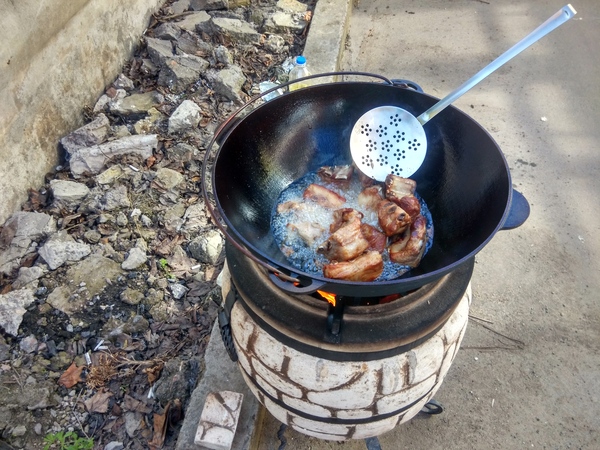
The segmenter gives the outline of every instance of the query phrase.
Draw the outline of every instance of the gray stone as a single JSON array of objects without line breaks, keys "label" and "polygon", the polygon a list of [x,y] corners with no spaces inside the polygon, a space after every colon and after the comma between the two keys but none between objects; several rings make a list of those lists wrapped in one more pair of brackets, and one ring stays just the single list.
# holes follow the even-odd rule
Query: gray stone
[{"label": "gray stone", "polygon": [[113,84],[113,86],[118,89],[123,89],[127,91],[131,91],[134,87],[134,83],[132,80],[122,73],[120,73],[114,83]]},{"label": "gray stone", "polygon": [[5,294],[0,294],[0,325],[4,330],[7,333],[13,336],[17,336],[19,327],[21,323],[27,307],[33,303],[35,299],[32,290],[28,289],[18,289]]},{"label": "gray stone", "polygon": [[23,352],[28,353],[32,353],[37,351],[38,347],[38,342],[35,336],[33,335],[29,335],[21,340],[19,343],[19,347]]},{"label": "gray stone", "polygon": [[[93,121],[87,124],[64,137],[60,141],[64,149],[70,154],[80,147],[87,147],[100,144],[106,141],[110,128],[110,124],[108,118],[103,114],[99,114]],[[110,99],[106,96],[106,104]]]},{"label": "gray stone", "polygon": [[308,22],[304,19],[302,14],[293,13],[285,11],[278,11],[265,20],[264,28],[265,32],[272,33],[300,33],[305,29],[308,24]]},{"label": "gray stone", "polygon": [[38,422],[34,426],[34,431],[37,435],[41,435],[42,433],[42,424]]},{"label": "gray stone", "polygon": [[163,189],[169,190],[175,187],[181,183],[184,179],[182,174],[172,169],[166,168],[161,168],[157,170],[156,175],[154,182],[158,186]]},{"label": "gray stone", "polygon": [[171,4],[169,8],[170,8],[172,14],[180,14],[190,9],[190,1],[192,0],[177,0]]},{"label": "gray stone", "polygon": [[189,14],[185,16],[182,20],[173,23],[173,24],[183,30],[190,31],[196,31],[196,27],[205,23],[211,20],[210,15],[204,11],[200,11],[200,12]]},{"label": "gray stone", "polygon": [[134,246],[129,252],[127,258],[123,262],[120,267],[125,270],[133,270],[145,264],[148,258],[147,257],[146,252]]},{"label": "gray stone", "polygon": [[172,42],[168,40],[158,39],[154,38],[146,37],[146,41],[148,54],[155,65],[160,67],[164,64],[166,60],[174,55]]},{"label": "gray stone", "polygon": [[124,414],[125,426],[125,430],[127,434],[130,438],[134,437],[137,430],[139,429],[142,422],[142,414],[137,412],[133,412],[129,411]]},{"label": "gray stone", "polygon": [[46,302],[54,308],[70,316],[77,312],[81,311],[87,300],[84,296],[72,295],[72,289],[66,286],[58,286],[47,296]]},{"label": "gray stone", "polygon": [[149,158],[158,145],[158,139],[156,134],[151,135],[143,135],[127,136],[119,139],[95,146],[81,148],[73,153],[70,162],[71,172],[76,179],[86,172],[94,174],[99,173],[105,166],[108,159],[116,155],[131,154],[136,154],[141,156],[145,159]]},{"label": "gray stone", "polygon": [[193,258],[201,262],[213,265],[215,265],[218,261],[224,246],[224,240],[220,233],[214,229],[203,235],[199,236],[192,240],[188,246],[188,251]]},{"label": "gray stone", "polygon": [[220,45],[215,48],[214,52],[217,62],[222,64],[226,66],[233,64],[234,59],[232,54],[231,53],[225,46],[221,45]]},{"label": "gray stone", "polygon": [[99,242],[102,237],[102,236],[98,231],[94,230],[89,230],[84,233],[84,239],[91,244],[95,244]]},{"label": "gray stone", "polygon": [[14,427],[11,432],[11,436],[15,437],[19,437],[24,436],[27,432],[27,428],[23,425],[19,425],[15,427]]},{"label": "gray stone", "polygon": [[138,290],[133,289],[128,287],[122,293],[121,291],[120,297],[121,301],[127,304],[132,305],[140,304],[144,297],[144,294]]},{"label": "gray stone", "polygon": [[177,55],[166,61],[160,72],[158,80],[158,85],[168,87],[172,92],[177,93],[185,91],[189,86],[198,81],[201,75],[209,66],[209,62],[200,57],[191,55]]},{"label": "gray stone", "polygon": [[154,30],[154,37],[159,39],[166,40],[175,41],[182,34],[182,30],[171,22],[165,22],[160,25]]},{"label": "gray stone", "polygon": [[31,267],[21,267],[19,270],[17,279],[13,283],[13,289],[19,289],[25,287],[29,284],[37,280],[45,274],[46,270],[39,266],[33,266]]},{"label": "gray stone", "polygon": [[0,236],[0,247],[9,245],[27,248],[30,244],[33,241],[46,236],[56,231],[56,222],[53,217],[47,214],[34,212],[17,212],[10,217],[5,223]]},{"label": "gray stone", "polygon": [[128,222],[127,216],[122,212],[119,212],[116,219],[116,224],[121,227],[123,227],[127,226]]},{"label": "gray stone", "polygon": [[91,253],[90,245],[76,242],[67,232],[59,232],[50,237],[40,249],[39,254],[53,271],[68,261],[78,261]]},{"label": "gray stone", "polygon": [[146,114],[149,110],[158,106],[164,101],[164,96],[156,91],[148,91],[148,92],[136,94],[132,94],[124,98],[109,103],[109,109],[113,114],[130,115],[135,115]]},{"label": "gray stone", "polygon": [[123,185],[117,185],[111,189],[106,192],[102,198],[100,204],[100,209],[107,211],[112,211],[119,208],[128,208],[132,205],[129,199],[129,194],[126,187]]},{"label": "gray stone", "polygon": [[180,299],[187,293],[188,289],[184,286],[178,283],[174,283],[169,286],[173,297],[176,299]]},{"label": "gray stone", "polygon": [[246,80],[245,76],[242,70],[239,66],[233,65],[217,72],[212,72],[207,76],[213,85],[213,89],[219,94],[232,101],[241,101],[241,88]]},{"label": "gray stone", "polygon": [[124,444],[121,442],[116,441],[112,441],[105,445],[104,450],[123,450],[124,448]]},{"label": "gray stone", "polygon": [[85,184],[66,180],[50,180],[50,186],[54,199],[54,206],[60,207],[73,208],[79,205],[82,200],[89,194],[90,190]]},{"label": "gray stone", "polygon": [[158,74],[159,70],[159,68],[151,59],[147,58],[143,58],[142,61],[140,68],[140,72],[146,75],[150,76],[154,76]]},{"label": "gray stone", "polygon": [[284,11],[294,12],[301,13],[306,12],[308,8],[307,5],[296,0],[277,0],[276,7]]},{"label": "gray stone", "polygon": [[208,217],[203,202],[189,206],[183,216],[185,220],[184,229],[189,232],[196,232],[203,229],[208,226]]},{"label": "gray stone", "polygon": [[229,0],[191,0],[190,5],[191,9],[198,11],[216,10],[225,9],[229,8]]},{"label": "gray stone", "polygon": [[201,40],[195,32],[189,32],[184,31],[175,42],[177,55],[186,54],[204,57],[212,55],[213,47],[211,43]]},{"label": "gray stone", "polygon": [[169,133],[176,133],[191,128],[197,127],[202,116],[201,112],[202,112],[201,108],[194,102],[190,100],[184,100],[172,114],[169,120]]},{"label": "gray stone", "polygon": [[272,34],[268,36],[265,42],[265,48],[269,51],[273,53],[279,54],[285,49],[286,43],[285,39],[281,36],[276,34]]},{"label": "gray stone", "polygon": [[256,44],[260,43],[261,35],[252,27],[250,23],[238,19],[226,18],[212,18],[212,25],[216,33],[232,38],[240,44]]},{"label": "gray stone", "polygon": [[110,184],[114,183],[118,179],[124,174],[124,168],[120,165],[115,165],[110,167],[95,177],[96,182],[101,185]]}]

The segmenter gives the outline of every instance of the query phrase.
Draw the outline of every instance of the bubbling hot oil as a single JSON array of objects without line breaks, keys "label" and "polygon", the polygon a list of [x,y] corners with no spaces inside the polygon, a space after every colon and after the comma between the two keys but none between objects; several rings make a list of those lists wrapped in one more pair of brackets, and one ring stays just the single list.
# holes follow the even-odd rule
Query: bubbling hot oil
[{"label": "bubbling hot oil", "polygon": [[[312,183],[319,184],[331,190],[344,197],[346,201],[343,208],[352,208],[361,212],[364,216],[362,221],[379,229],[377,212],[366,208],[358,204],[358,197],[364,188],[356,178],[351,179],[349,187],[342,188],[338,185],[324,182],[316,172],[311,172],[288,186],[280,195],[273,210],[271,221],[271,229],[276,243],[292,265],[302,271],[312,275],[322,276],[322,266],[331,262],[326,258],[317,252],[317,248],[330,236],[329,227],[333,222],[333,210],[321,206],[315,203],[303,200],[303,192]],[[310,246],[301,239],[297,232],[287,226],[291,223],[297,224],[304,223],[317,224],[326,231]],[[394,279],[409,271],[410,267],[390,261],[387,249],[382,254],[384,265],[382,274],[374,281],[385,281]],[[433,224],[431,214],[423,199],[415,193],[420,202],[421,208],[421,214],[426,218],[428,239],[425,250],[426,254],[432,244],[433,238]],[[302,208],[281,213],[277,213],[277,206],[288,201],[298,202],[304,204]]]}]

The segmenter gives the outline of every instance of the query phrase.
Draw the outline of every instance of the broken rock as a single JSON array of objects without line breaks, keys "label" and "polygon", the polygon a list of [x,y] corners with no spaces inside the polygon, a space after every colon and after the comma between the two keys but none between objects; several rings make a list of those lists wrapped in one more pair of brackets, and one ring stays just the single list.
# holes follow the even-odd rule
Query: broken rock
[{"label": "broken rock", "polygon": [[18,289],[5,294],[0,294],[0,325],[4,330],[7,333],[13,336],[17,336],[19,327],[21,323],[27,307],[34,302],[34,295],[32,290],[28,289]]},{"label": "broken rock", "polygon": [[164,96],[156,91],[150,91],[144,93],[132,94],[124,98],[109,103],[109,109],[113,114],[130,115],[145,115],[149,110],[158,106],[164,101]]},{"label": "broken rock", "polygon": [[89,194],[90,190],[85,184],[66,180],[50,180],[50,186],[54,199],[54,206],[59,207],[64,207],[68,209],[74,208]]},{"label": "broken rock", "polygon": [[158,138],[156,134],[150,135],[140,135],[128,136],[98,145],[79,149],[73,153],[70,162],[71,172],[76,179],[87,172],[94,174],[99,173],[105,166],[108,159],[116,155],[131,154],[136,154],[141,156],[145,159],[149,158],[158,145]]},{"label": "broken rock", "polygon": [[169,133],[176,133],[190,128],[197,127],[202,116],[200,107],[194,102],[190,100],[184,100],[172,114],[169,120]]},{"label": "broken rock", "polygon": [[237,19],[229,18],[212,18],[212,24],[216,33],[232,38],[242,44],[259,44],[262,35],[256,31],[251,25],[250,23]]},{"label": "broken rock", "polygon": [[[103,114],[99,114],[93,121],[83,126],[71,133],[61,139],[60,142],[65,150],[71,155],[78,148],[101,144],[107,140],[110,129],[110,124],[108,118]],[[109,100],[107,96],[107,102]]]},{"label": "broken rock", "polygon": [[242,70],[239,66],[233,65],[220,71],[207,74],[213,85],[214,91],[232,101],[241,101],[241,94],[242,96],[241,88],[246,80],[245,76]]},{"label": "broken rock", "polygon": [[147,259],[148,259],[146,253],[141,249],[137,247],[133,247],[129,252],[127,257],[121,265],[122,269],[127,270],[133,270],[137,268],[146,263]]},{"label": "broken rock", "polygon": [[53,271],[68,261],[78,261],[91,253],[91,247],[87,244],[76,242],[67,232],[59,232],[50,237],[40,249],[39,254]]}]

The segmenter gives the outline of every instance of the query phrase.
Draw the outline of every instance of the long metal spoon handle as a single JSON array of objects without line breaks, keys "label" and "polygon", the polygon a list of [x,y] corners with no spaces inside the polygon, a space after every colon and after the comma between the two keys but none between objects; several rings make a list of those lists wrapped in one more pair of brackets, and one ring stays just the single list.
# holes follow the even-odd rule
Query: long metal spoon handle
[{"label": "long metal spoon handle", "polygon": [[426,111],[416,118],[423,125],[485,78],[514,57],[549,33],[573,17],[576,13],[575,9],[569,4],[562,8],[527,36],[485,67],[462,85],[442,99]]}]

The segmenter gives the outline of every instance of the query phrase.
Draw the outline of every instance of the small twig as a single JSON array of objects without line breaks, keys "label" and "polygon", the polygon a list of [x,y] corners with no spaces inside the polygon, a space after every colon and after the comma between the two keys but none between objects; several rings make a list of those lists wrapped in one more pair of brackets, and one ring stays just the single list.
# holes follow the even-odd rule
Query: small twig
[{"label": "small twig", "polygon": [[75,414],[74,409],[75,407],[78,403],[80,398],[83,391],[83,389],[81,389],[71,409],[71,413],[78,423],[81,430],[85,436],[85,437],[89,439],[90,437],[85,431],[83,425],[79,419],[79,417]]},{"label": "small twig", "polygon": [[469,318],[485,322],[491,324],[493,324],[493,321],[489,320],[476,316],[472,314],[469,314]]},{"label": "small twig", "polygon": [[506,346],[502,347],[497,346],[483,347],[473,347],[475,346],[467,347],[463,347],[461,348],[468,349],[490,350],[495,349],[512,349],[516,348],[521,350],[525,347],[525,343],[522,341],[511,337],[497,331],[492,328],[486,324],[475,321],[474,323],[476,323],[480,326],[505,339],[507,339],[512,342],[512,345],[501,342]]}]

